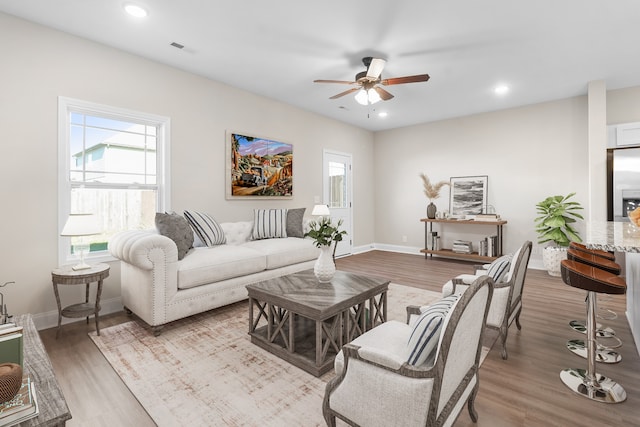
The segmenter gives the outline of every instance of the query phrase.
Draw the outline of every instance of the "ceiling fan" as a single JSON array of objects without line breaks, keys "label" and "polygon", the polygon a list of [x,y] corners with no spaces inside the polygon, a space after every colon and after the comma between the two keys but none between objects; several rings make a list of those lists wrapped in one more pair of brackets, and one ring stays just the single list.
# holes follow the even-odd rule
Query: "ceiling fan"
[{"label": "ceiling fan", "polygon": [[335,95],[328,99],[336,99],[354,92],[358,92],[355,97],[356,101],[363,105],[372,104],[382,100],[386,101],[391,99],[395,96],[378,85],[390,86],[391,85],[428,81],[430,77],[428,74],[382,79],[381,74],[386,63],[384,59],[369,57],[364,57],[362,60],[367,69],[356,74],[355,81],[329,80],[314,80],[315,83],[333,83],[355,85],[357,86]]}]

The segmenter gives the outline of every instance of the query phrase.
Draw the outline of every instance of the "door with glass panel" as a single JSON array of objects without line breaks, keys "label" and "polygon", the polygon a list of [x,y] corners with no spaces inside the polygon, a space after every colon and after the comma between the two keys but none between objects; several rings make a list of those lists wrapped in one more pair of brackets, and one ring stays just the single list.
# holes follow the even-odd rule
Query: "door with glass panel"
[{"label": "door with glass panel", "polygon": [[330,209],[332,220],[336,223],[341,219],[343,222],[340,228],[348,233],[343,236],[343,241],[339,243],[336,252],[336,256],[346,255],[352,253],[352,180],[351,167],[352,159],[350,154],[337,152],[328,150],[324,150],[323,155],[323,199]]}]

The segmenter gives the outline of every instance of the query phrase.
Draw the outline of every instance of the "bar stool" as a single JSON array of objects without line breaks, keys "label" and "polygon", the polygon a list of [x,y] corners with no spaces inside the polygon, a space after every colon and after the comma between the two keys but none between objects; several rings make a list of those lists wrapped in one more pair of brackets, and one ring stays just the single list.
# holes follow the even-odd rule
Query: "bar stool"
[{"label": "bar stool", "polygon": [[[587,248],[587,246],[581,243],[571,241],[569,247],[570,248],[579,251],[585,252],[592,255],[610,260],[611,261],[615,261],[615,256],[613,253],[601,250]],[[600,307],[600,311],[606,311],[610,314],[606,315],[598,314],[597,317],[607,320],[613,320],[617,318],[617,313],[609,309]],[[601,301],[605,300],[602,297],[600,300]]]},{"label": "bar stool", "polygon": [[[611,260],[589,252],[590,250],[585,248],[584,250],[577,250],[569,248],[567,252],[567,258],[570,260],[576,261],[608,272],[615,275],[619,275],[621,270],[620,265]],[[604,328],[600,325],[597,325],[596,335],[601,338],[613,338],[615,335],[615,331],[610,328]],[[586,332],[585,324],[582,321],[572,320],[569,325],[575,330],[582,333]],[[619,342],[618,348],[621,344]],[[603,251],[599,252],[608,253]]]},{"label": "bar stool", "polygon": [[593,249],[589,249],[586,245],[576,242],[571,241],[569,247],[569,248],[580,251],[584,252],[613,261],[615,261],[615,255],[609,252],[601,250]]},{"label": "bar stool", "polygon": [[[596,324],[596,331],[595,333],[597,338],[609,338],[617,341],[615,345],[602,345],[597,342],[595,357],[597,362],[608,363],[616,363],[620,362],[622,358],[620,354],[612,349],[623,346],[621,340],[615,336],[615,331],[611,328]],[[570,248],[567,252],[568,259],[593,267],[603,270],[615,275],[620,274],[620,267],[617,263],[599,256],[588,253],[588,248],[584,251],[576,250]],[[569,350],[580,357],[588,358],[588,350],[585,340],[572,339],[567,341],[566,345]],[[587,333],[587,328],[584,322],[572,320],[569,325],[575,330],[582,333]]]},{"label": "bar stool", "polygon": [[626,290],[626,284],[623,278],[603,270],[596,268],[571,260],[562,260],[561,265],[561,273],[564,283],[570,286],[588,291],[587,302],[588,307],[587,324],[587,343],[588,357],[587,370],[575,368],[564,369],[560,373],[560,377],[563,383],[573,391],[590,399],[606,403],[619,403],[626,400],[626,393],[623,387],[609,378],[595,372],[596,360],[595,356],[596,352],[595,327],[597,294],[624,294]]}]

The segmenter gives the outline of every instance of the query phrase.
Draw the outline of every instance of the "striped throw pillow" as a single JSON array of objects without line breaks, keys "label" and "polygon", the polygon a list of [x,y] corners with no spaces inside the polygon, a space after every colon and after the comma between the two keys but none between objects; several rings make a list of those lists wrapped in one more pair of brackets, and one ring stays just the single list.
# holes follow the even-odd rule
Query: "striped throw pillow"
[{"label": "striped throw pillow", "polygon": [[254,240],[273,238],[286,238],[287,234],[286,230],[287,226],[287,209],[254,209],[254,226],[252,236]]},{"label": "striped throw pillow", "polygon": [[489,266],[486,274],[490,276],[494,281],[496,283],[500,283],[504,281],[509,270],[513,255],[507,254],[493,261]]},{"label": "striped throw pillow", "polygon": [[447,315],[459,298],[459,294],[455,294],[445,297],[429,306],[425,307],[420,316],[414,324],[413,330],[408,340],[407,348],[408,352],[408,363],[415,366],[419,366],[429,359],[430,355],[436,350],[444,321]]},{"label": "striped throw pillow", "polygon": [[184,215],[192,229],[206,247],[211,247],[224,244],[226,243],[224,232],[218,223],[208,214],[195,211],[184,211]]}]

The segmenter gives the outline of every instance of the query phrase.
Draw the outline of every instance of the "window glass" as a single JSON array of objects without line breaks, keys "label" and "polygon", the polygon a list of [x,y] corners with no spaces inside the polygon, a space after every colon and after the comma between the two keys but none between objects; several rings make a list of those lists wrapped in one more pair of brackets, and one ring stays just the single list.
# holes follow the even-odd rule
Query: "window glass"
[{"label": "window glass", "polygon": [[[158,165],[166,165],[161,155],[167,143],[165,129],[168,125],[168,118],[141,113],[60,97],[59,110],[67,114],[62,115],[60,125],[66,132],[61,133],[59,144],[61,153],[66,153],[67,162],[61,171],[60,199],[60,217],[62,226],[70,213],[92,213],[97,216],[102,229],[101,234],[85,237],[90,243],[90,254],[106,254],[107,243],[114,234],[123,230],[149,229],[154,227],[155,212],[163,211],[167,196],[165,192],[168,186],[163,177],[168,175],[168,171],[160,169]],[[70,239],[61,239],[61,262],[71,262],[74,252]]]}]

